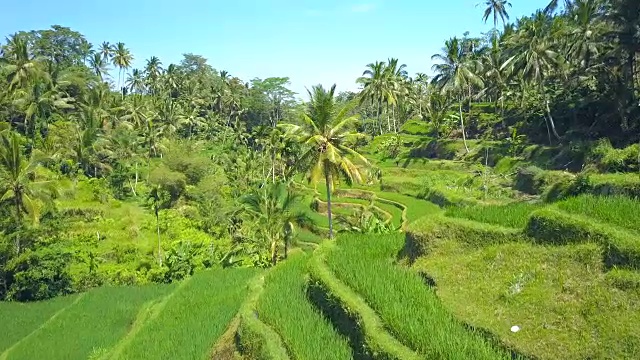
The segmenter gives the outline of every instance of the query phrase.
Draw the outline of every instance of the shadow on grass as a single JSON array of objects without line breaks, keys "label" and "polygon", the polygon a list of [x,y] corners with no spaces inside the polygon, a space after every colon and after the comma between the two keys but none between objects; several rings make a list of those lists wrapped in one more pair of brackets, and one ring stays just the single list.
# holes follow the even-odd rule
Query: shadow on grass
[{"label": "shadow on grass", "polygon": [[329,320],[338,333],[348,339],[353,355],[353,360],[373,360],[375,359],[368,349],[363,331],[358,325],[358,320],[349,315],[342,307],[337,299],[329,294],[329,293],[319,282],[310,281],[307,288],[307,296],[309,300],[322,314],[325,318]]}]

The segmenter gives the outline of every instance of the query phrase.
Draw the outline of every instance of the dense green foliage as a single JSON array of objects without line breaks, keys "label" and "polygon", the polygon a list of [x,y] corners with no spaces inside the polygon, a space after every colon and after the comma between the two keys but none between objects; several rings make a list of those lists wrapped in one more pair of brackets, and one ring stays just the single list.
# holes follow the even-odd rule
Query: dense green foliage
[{"label": "dense green foliage", "polygon": [[[547,8],[508,23],[511,4],[505,0],[487,0],[481,20],[493,22],[493,31],[478,37],[454,35],[434,57],[433,79],[420,72],[413,77],[396,57],[368,64],[357,82],[363,88],[357,93],[311,86],[307,102],[296,98],[286,77],[243,80],[213,68],[202,56],[186,53],[178,64],[165,64],[153,55],[142,69],[130,69],[135,55],[121,42],[94,47],[82,34],[62,26],[11,34],[0,45],[0,301],[0,355],[0,359],[140,359],[147,358],[208,359],[221,342],[233,360],[237,349],[250,357],[306,359],[395,358],[511,358],[508,348],[538,358],[628,358],[638,353],[639,276],[640,120],[640,3],[635,0],[552,0]],[[518,323],[522,329],[517,333],[507,330]]]}]

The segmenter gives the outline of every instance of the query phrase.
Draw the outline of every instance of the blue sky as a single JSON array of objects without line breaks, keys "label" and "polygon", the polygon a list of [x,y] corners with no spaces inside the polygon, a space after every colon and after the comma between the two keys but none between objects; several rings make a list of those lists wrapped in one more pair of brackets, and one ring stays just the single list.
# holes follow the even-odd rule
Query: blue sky
[{"label": "blue sky", "polygon": [[[395,57],[407,65],[410,75],[419,72],[430,73],[432,55],[440,50],[445,40],[468,31],[474,35],[492,29],[492,23],[484,24],[481,19],[484,7],[476,5],[484,0],[315,0],[188,0],[178,1],[156,0],[113,0],[106,2],[90,0],[21,0],[4,3],[0,32],[2,36],[21,30],[44,29],[54,24],[70,27],[82,33],[96,46],[104,41],[125,43],[135,56],[134,67],[143,67],[146,59],[154,55],[159,57],[165,66],[182,58],[181,54],[188,52],[205,56],[211,65],[246,80],[256,77],[287,76],[291,77],[291,89],[305,95],[305,88],[320,82],[326,86],[337,83],[339,90],[357,90],[355,80],[370,62]],[[547,4],[548,0],[511,0],[513,7],[510,11],[512,19],[523,14],[528,15]]]}]

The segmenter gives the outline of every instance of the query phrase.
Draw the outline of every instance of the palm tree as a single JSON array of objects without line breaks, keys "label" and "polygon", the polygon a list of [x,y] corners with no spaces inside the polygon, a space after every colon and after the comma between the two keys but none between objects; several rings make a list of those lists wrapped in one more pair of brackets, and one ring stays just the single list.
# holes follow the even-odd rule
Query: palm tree
[{"label": "palm tree", "polygon": [[[37,175],[41,164],[35,151],[30,158],[26,158],[21,149],[20,138],[18,134],[9,130],[5,130],[0,133],[0,195],[0,202],[8,202],[13,206],[16,220],[16,226],[21,226],[25,215],[29,215],[33,224],[38,224],[43,203],[49,200],[58,191],[56,182],[39,179]],[[21,251],[20,237],[16,236],[15,245],[17,254]]]},{"label": "palm tree", "polygon": [[158,260],[159,266],[162,266],[161,236],[160,235],[159,212],[161,206],[166,195],[163,191],[160,185],[154,184],[151,189],[147,198],[154,210],[156,220],[157,242]]},{"label": "palm tree", "polygon": [[114,52],[114,48],[113,47],[110,43],[106,41],[102,43],[98,52],[102,56],[103,60],[110,60],[112,57]]},{"label": "palm tree", "polygon": [[84,41],[79,45],[79,50],[82,55],[83,62],[86,66],[87,59],[89,59],[91,55],[95,54],[94,53],[94,51],[92,48],[92,44],[86,41]]},{"label": "palm tree", "polygon": [[295,224],[303,224],[309,222],[308,218],[302,213],[293,212],[294,205],[298,197],[288,189],[287,184],[281,183],[276,183],[266,184],[259,189],[241,199],[244,209],[253,223],[257,225],[258,232],[259,236],[266,240],[270,250],[270,257],[272,265],[276,265],[278,254],[278,247],[282,243],[284,247],[284,257],[286,258],[290,241],[294,233]]},{"label": "palm tree", "polygon": [[487,85],[485,91],[494,96],[496,103],[500,103],[501,114],[504,122],[504,106],[505,92],[507,89],[507,80],[509,67],[503,67],[504,61],[504,54],[506,53],[499,48],[499,39],[493,37],[491,48],[484,52],[481,59],[484,75]]},{"label": "palm tree", "polygon": [[511,3],[507,0],[485,0],[485,4],[487,7],[485,10],[483,17],[483,21],[486,23],[489,17],[493,14],[494,31],[494,35],[497,31],[497,26],[498,18],[500,18],[505,25],[505,19],[509,21],[509,16],[506,9],[508,7],[512,7]]},{"label": "palm tree", "polygon": [[441,91],[459,94],[458,95],[460,121],[464,145],[468,154],[469,150],[467,145],[462,108],[462,104],[464,100],[465,90],[470,88],[474,85],[481,85],[482,81],[478,75],[473,72],[474,66],[473,61],[466,58],[462,44],[458,38],[454,38],[447,40],[441,54],[436,54],[432,56],[432,60],[437,60],[442,63],[436,64],[432,67],[436,75],[432,81],[440,86]]},{"label": "palm tree", "polygon": [[145,88],[145,82],[143,78],[142,73],[139,69],[133,69],[131,74],[129,74],[127,79],[125,83],[126,87],[133,93],[142,94]]},{"label": "palm tree", "polygon": [[451,98],[445,94],[439,91],[435,91],[435,89],[428,89],[427,94],[427,100],[425,108],[428,118],[433,125],[435,132],[436,139],[439,139],[441,135],[441,129],[447,117],[451,104]]},{"label": "palm tree", "polygon": [[395,114],[395,109],[398,104],[399,100],[403,98],[408,93],[407,88],[407,77],[406,64],[398,65],[398,58],[392,58],[388,60],[388,64],[384,71],[385,75],[384,77],[385,81],[386,95],[385,99],[387,106],[391,106],[392,110],[394,132],[397,132],[397,120]]},{"label": "palm tree", "polygon": [[600,41],[603,27],[603,23],[596,21],[598,14],[600,5],[598,0],[582,0],[576,2],[573,12],[573,19],[575,22],[575,26],[571,32],[569,49],[568,50],[572,58],[578,60],[581,66],[586,69],[590,67],[593,58],[598,56],[603,45]]},{"label": "palm tree", "polygon": [[555,127],[555,123],[552,116],[549,104],[550,101],[546,89],[545,81],[552,72],[557,64],[557,54],[555,50],[549,34],[550,22],[550,18],[539,10],[534,17],[523,22],[517,34],[512,38],[514,55],[503,66],[509,66],[512,61],[514,72],[519,73],[525,81],[534,85],[539,92],[543,99],[543,108],[546,110],[545,123],[550,131],[549,138],[551,132],[559,141],[560,138]]},{"label": "palm tree", "polygon": [[573,6],[573,0],[550,0],[549,4],[545,7],[544,12],[545,14],[549,15],[555,12],[561,5],[561,4],[565,4],[564,5],[567,10]]},{"label": "palm tree", "polygon": [[335,83],[328,91],[320,85],[315,86],[308,92],[310,99],[306,111],[302,116],[303,125],[299,126],[291,125],[282,125],[288,130],[287,134],[296,135],[299,143],[306,147],[306,151],[299,157],[298,166],[307,172],[309,182],[316,184],[320,178],[324,176],[327,194],[329,229],[329,237],[333,239],[333,225],[331,207],[331,193],[335,183],[339,177],[344,178],[347,184],[363,181],[362,169],[348,157],[353,157],[355,161],[369,168],[369,163],[366,158],[344,144],[345,140],[351,139],[359,134],[348,131],[358,120],[358,115],[348,116],[355,105],[353,102],[341,108],[337,107],[334,95],[336,87]]},{"label": "palm tree", "polygon": [[158,84],[157,83],[160,76],[162,72],[162,63],[157,56],[153,56],[147,60],[145,71],[147,78],[146,80],[152,90],[156,89]]},{"label": "palm tree", "polygon": [[56,86],[47,83],[35,82],[28,88],[21,89],[16,91],[13,103],[15,105],[24,112],[24,132],[30,136],[33,144],[38,126],[43,124],[46,128],[46,121],[59,110],[74,108],[71,104],[74,100]]},{"label": "palm tree", "polygon": [[131,64],[133,60],[133,56],[127,48],[126,48],[124,43],[118,42],[115,46],[113,55],[112,60],[113,65],[119,68],[118,88],[120,88],[121,83],[124,81],[123,75],[123,71],[131,67]]},{"label": "palm tree", "polygon": [[89,65],[95,74],[99,77],[100,81],[104,81],[104,75],[108,73],[108,65],[105,59],[101,53],[94,53],[89,59]]},{"label": "palm tree", "polygon": [[382,126],[380,118],[382,111],[382,103],[385,97],[387,91],[384,77],[385,75],[385,68],[386,64],[383,62],[377,61],[374,63],[367,64],[367,68],[363,73],[361,77],[357,79],[357,83],[361,84],[364,88],[360,94],[360,104],[361,104],[368,100],[373,104],[377,105],[377,124],[380,134],[382,133]]},{"label": "palm tree", "polygon": [[24,87],[31,82],[39,78],[49,81],[48,75],[42,70],[35,56],[30,53],[27,40],[23,35],[15,34],[6,39],[7,43],[2,50],[3,56],[6,63],[3,67],[6,73],[9,84],[9,90],[13,90]]}]

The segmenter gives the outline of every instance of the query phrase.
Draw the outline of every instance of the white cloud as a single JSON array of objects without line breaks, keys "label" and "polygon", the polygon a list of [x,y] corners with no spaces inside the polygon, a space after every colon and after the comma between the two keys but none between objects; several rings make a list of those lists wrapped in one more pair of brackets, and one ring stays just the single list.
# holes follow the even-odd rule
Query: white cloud
[{"label": "white cloud", "polygon": [[364,3],[360,4],[354,5],[351,7],[351,11],[355,13],[364,13],[372,11],[376,8],[376,5],[372,3]]}]

